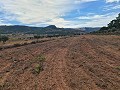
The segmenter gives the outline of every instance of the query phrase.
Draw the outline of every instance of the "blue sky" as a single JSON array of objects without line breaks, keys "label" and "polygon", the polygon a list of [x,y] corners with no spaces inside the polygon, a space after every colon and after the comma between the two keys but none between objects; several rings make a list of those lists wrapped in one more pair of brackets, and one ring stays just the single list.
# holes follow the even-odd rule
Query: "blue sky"
[{"label": "blue sky", "polygon": [[36,26],[40,26],[55,25],[58,27],[64,27],[69,28],[69,27],[73,28],[86,27],[97,27],[106,26],[113,18],[114,20],[116,16],[117,18],[118,13],[120,13],[120,0],[0,0],[0,25],[23,25]]}]

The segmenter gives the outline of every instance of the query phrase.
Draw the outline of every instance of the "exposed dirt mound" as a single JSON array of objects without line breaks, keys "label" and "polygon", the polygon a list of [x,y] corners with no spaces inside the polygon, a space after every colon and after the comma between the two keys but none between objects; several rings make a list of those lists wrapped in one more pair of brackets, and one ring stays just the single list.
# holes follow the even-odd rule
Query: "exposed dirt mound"
[{"label": "exposed dirt mound", "polygon": [[85,35],[78,37],[72,37],[64,39],[59,39],[41,43],[23,46],[15,48],[8,49],[0,51],[0,90],[120,90],[120,36],[100,36],[90,35],[83,36]]}]

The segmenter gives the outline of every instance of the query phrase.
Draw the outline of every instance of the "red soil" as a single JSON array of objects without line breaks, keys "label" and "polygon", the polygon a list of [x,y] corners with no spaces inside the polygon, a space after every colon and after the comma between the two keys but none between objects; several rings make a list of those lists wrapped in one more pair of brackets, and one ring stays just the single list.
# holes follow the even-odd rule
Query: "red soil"
[{"label": "red soil", "polygon": [[[84,36],[66,38],[62,39],[58,39],[41,43],[39,43],[31,45],[23,46],[15,48],[7,49],[0,51],[0,90],[120,90],[120,36],[108,36],[82,35]],[[45,60],[42,65],[43,65],[43,71],[42,71],[38,74],[33,73],[33,70],[38,62],[37,63],[35,59],[41,54],[45,56]]]}]

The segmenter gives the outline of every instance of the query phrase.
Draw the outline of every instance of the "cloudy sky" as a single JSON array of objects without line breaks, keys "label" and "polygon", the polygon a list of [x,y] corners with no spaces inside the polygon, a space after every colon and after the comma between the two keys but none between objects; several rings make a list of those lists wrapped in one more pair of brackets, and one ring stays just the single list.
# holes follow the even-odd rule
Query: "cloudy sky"
[{"label": "cloudy sky", "polygon": [[120,13],[120,0],[0,0],[0,25],[23,25],[36,26],[40,26],[55,25],[58,27],[70,27],[74,28],[83,27],[96,27],[105,26],[113,19]]}]

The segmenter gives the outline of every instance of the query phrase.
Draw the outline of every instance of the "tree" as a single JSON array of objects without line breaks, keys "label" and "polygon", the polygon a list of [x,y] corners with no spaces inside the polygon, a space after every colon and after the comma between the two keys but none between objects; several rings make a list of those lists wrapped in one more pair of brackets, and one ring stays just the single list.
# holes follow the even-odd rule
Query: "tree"
[{"label": "tree", "polygon": [[113,28],[120,29],[120,15],[119,13],[117,18],[116,16],[116,19],[111,21],[108,25],[108,28],[111,29]]},{"label": "tree", "polygon": [[117,21],[116,24],[118,29],[120,29],[120,14],[119,12],[118,17],[116,17]]},{"label": "tree", "polygon": [[120,14],[119,12],[118,17],[115,18],[118,20],[120,20]]},{"label": "tree", "polygon": [[108,27],[102,27],[100,30],[102,31],[107,30],[108,30]]},{"label": "tree", "polygon": [[39,39],[41,37],[39,36],[34,36],[35,39]]},{"label": "tree", "polygon": [[116,32],[116,34],[120,33],[120,14],[119,12],[118,17],[115,18],[117,19],[112,20],[108,25],[107,27],[102,27],[99,31],[93,32],[96,33],[104,33],[109,34],[107,33],[112,34],[110,33],[115,34]]},{"label": "tree", "polygon": [[8,40],[10,39],[6,36],[0,36],[0,43],[2,41],[4,43]]}]

